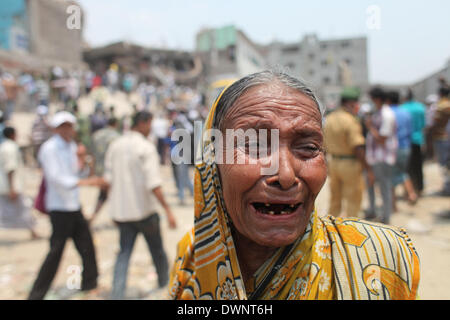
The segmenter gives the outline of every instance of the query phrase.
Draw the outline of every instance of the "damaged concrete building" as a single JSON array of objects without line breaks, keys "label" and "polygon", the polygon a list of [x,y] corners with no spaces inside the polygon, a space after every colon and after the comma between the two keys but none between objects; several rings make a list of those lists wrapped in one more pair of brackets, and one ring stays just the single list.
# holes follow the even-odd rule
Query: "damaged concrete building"
[{"label": "damaged concrete building", "polygon": [[[0,9],[0,67],[11,70],[47,72],[52,66],[58,66],[66,70],[73,70],[82,68],[83,64],[82,58],[83,36],[83,12],[77,1],[68,0],[3,0]],[[78,23],[75,28],[69,28],[67,24],[72,12],[69,8],[76,8],[75,19],[79,19]]]},{"label": "damaged concrete building", "polygon": [[334,107],[338,103],[341,89],[346,86],[356,86],[360,88],[362,92],[366,92],[369,88],[368,64],[367,51],[367,38],[363,37],[321,40],[314,34],[308,34],[303,37],[301,41],[294,43],[288,43],[274,42],[264,47],[268,63],[270,67],[278,67],[285,68],[290,73],[295,76],[306,81],[318,94],[323,103],[328,106]]},{"label": "damaged concrete building", "polygon": [[179,84],[195,86],[202,75],[203,69],[201,60],[192,53],[187,51],[148,48],[143,46],[126,42],[119,42],[101,47],[86,49],[83,54],[84,60],[94,72],[101,75],[107,71],[111,64],[116,64],[119,66],[121,73],[129,72],[135,74],[141,79],[149,79],[164,84],[169,84],[172,82]]},{"label": "damaged concrete building", "polygon": [[232,78],[239,78],[245,75],[265,69],[272,68],[284,70],[294,76],[304,80],[313,87],[326,106],[335,106],[338,101],[340,91],[345,86],[351,85],[360,87],[363,92],[369,88],[367,49],[367,41],[365,37],[341,39],[321,40],[314,34],[306,35],[302,40],[295,43],[287,43],[275,42],[265,45],[255,43],[243,32],[234,26],[227,26],[215,29],[203,29],[196,36],[196,50],[203,60],[205,78],[211,82],[219,79]]},{"label": "damaged concrete building", "polygon": [[247,37],[245,33],[233,26],[225,26],[225,27],[214,29],[203,29],[199,31],[196,37],[196,50],[203,62],[205,71],[204,72],[206,80],[211,83],[211,82],[225,78],[239,78],[252,73],[258,72],[267,68],[267,60],[260,47]]}]

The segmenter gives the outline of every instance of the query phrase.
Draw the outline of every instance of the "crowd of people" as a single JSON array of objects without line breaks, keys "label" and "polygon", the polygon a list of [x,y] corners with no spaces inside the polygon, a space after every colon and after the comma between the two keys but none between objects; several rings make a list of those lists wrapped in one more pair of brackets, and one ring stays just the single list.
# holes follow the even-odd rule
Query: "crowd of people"
[{"label": "crowd of people", "polygon": [[[329,157],[330,192],[331,196],[329,213],[335,216],[350,217],[361,217],[360,213],[364,189],[367,189],[369,205],[363,218],[389,224],[392,212],[397,210],[396,199],[396,188],[403,185],[406,198],[413,206],[423,194],[424,186],[423,164],[425,159],[433,157],[432,150],[441,168],[445,183],[436,195],[446,197],[450,196],[450,159],[449,155],[450,147],[449,141],[450,131],[450,102],[449,98],[450,90],[445,80],[441,80],[438,95],[427,98],[427,106],[415,99],[411,89],[403,98],[398,91],[391,91],[378,87],[372,88],[369,93],[372,104],[360,107],[359,102],[361,93],[355,88],[346,88],[341,95],[341,106],[327,115],[324,126],[325,140]],[[376,210],[375,185],[380,191],[382,202],[382,209],[380,215]]]},{"label": "crowd of people", "polygon": [[[163,248],[157,204],[161,204],[165,210],[170,228],[176,228],[176,221],[162,191],[163,180],[158,166],[171,163],[170,156],[177,141],[170,141],[171,133],[177,129],[187,129],[192,135],[194,121],[202,120],[205,113],[200,94],[188,87],[173,85],[154,85],[146,77],[139,83],[133,73],[120,74],[114,63],[102,77],[87,72],[85,92],[95,101],[95,107],[91,114],[82,113],[77,102],[81,92],[52,100],[50,90],[65,87],[71,78],[45,81],[44,95],[39,91],[29,95],[30,110],[35,110],[36,115],[31,128],[31,144],[35,161],[42,172],[43,178],[34,202],[34,208],[48,215],[52,226],[49,251],[40,269],[29,295],[29,299],[44,299],[56,274],[67,240],[72,238],[83,262],[81,291],[90,292],[97,287],[98,270],[95,250],[89,225],[95,220],[107,199],[111,201],[110,214],[119,231],[120,247],[115,267],[111,299],[123,299],[125,294],[129,261],[137,235],[142,233],[147,243],[158,273],[158,282],[161,288],[168,283],[168,260]],[[16,96],[9,95],[4,110],[0,115],[0,175],[0,228],[28,228],[33,239],[42,238],[35,230],[36,220],[31,212],[32,204],[24,195],[22,169],[24,165],[20,148],[16,141],[16,129],[10,126]],[[128,99],[132,110],[121,117],[117,117],[115,106],[105,107],[104,90],[113,95],[118,91],[139,96],[139,103],[133,103]],[[187,188],[193,196],[193,187],[189,172],[189,163],[172,164],[174,180],[181,205],[186,205],[184,193]],[[98,186],[99,194],[94,211],[85,215],[82,211],[79,191],[82,186]],[[10,84],[3,83],[3,88],[22,90],[26,87],[13,82],[15,78],[8,73]],[[50,114],[50,100],[55,101],[57,112]],[[35,78],[28,74],[28,86],[36,86]]]},{"label": "crowd of people", "polygon": [[[29,71],[13,72],[0,69],[0,108],[3,112],[4,121],[10,120],[11,116],[15,111],[20,110],[27,112],[32,112],[40,105],[49,106],[50,102],[57,103],[60,109],[71,111],[79,98],[84,95],[89,94],[99,88],[105,88],[112,94],[119,91],[129,95],[135,92],[141,97],[140,108],[148,111],[154,99],[159,102],[169,99],[174,96],[193,95],[192,104],[200,103],[199,96],[190,88],[176,85],[169,75],[163,80],[167,82],[162,85],[160,81],[148,76],[143,76],[119,67],[113,62],[105,72],[95,72],[90,69],[76,69],[68,71],[56,66],[47,71]],[[101,100],[104,95],[100,89],[93,97],[97,100]]]},{"label": "crowd of people", "polygon": [[[98,215],[108,198],[110,202],[110,215],[118,228],[120,249],[115,264],[111,298],[124,299],[129,262],[137,234],[143,233],[157,270],[159,287],[166,286],[169,280],[167,255],[164,251],[156,205],[160,204],[164,209],[170,228],[176,228],[177,223],[161,189],[163,182],[159,165],[171,165],[180,205],[185,205],[185,191],[194,197],[194,190],[187,163],[176,164],[169,159],[178,141],[171,141],[173,130],[182,129],[194,135],[194,121],[204,121],[208,112],[201,95],[195,89],[174,85],[157,85],[146,78],[140,79],[131,73],[120,74],[114,63],[102,77],[89,71],[84,75],[85,93],[91,94],[95,102],[94,111],[89,115],[80,112],[77,101],[81,93],[79,75],[66,74],[55,68],[50,78],[38,75],[23,74],[17,79],[6,73],[1,74],[0,98],[3,105],[0,118],[0,227],[29,229],[33,238],[39,238],[30,206],[23,194],[23,177],[19,177],[22,161],[15,130],[9,124],[18,90],[26,90],[36,115],[31,132],[33,154],[44,176],[33,207],[48,215],[52,226],[49,251],[42,265],[29,295],[29,299],[43,299],[48,291],[57,271],[67,239],[72,239],[83,260],[82,291],[90,291],[97,287],[98,270],[95,250],[89,226]],[[411,91],[403,98],[398,92],[376,87],[368,92],[372,102],[369,107],[359,107],[361,92],[355,88],[346,88],[341,95],[341,106],[325,116],[323,129],[327,153],[331,196],[329,213],[336,217],[359,217],[365,188],[370,202],[363,218],[389,224],[392,212],[396,210],[396,186],[403,185],[408,202],[413,205],[421,198],[424,188],[423,162],[433,151],[446,179],[439,196],[450,196],[450,99],[450,87],[443,80],[437,97],[430,97],[426,106],[415,100]],[[112,94],[119,90],[129,94],[137,92],[141,103],[132,105],[133,112],[119,118],[116,114],[115,106],[105,106],[104,101],[94,89],[104,87]],[[94,211],[86,218],[81,207],[80,189],[83,185],[99,187],[99,194]],[[53,90],[57,90],[59,101],[63,102],[54,115],[50,115],[49,107]],[[379,214],[376,209],[375,186],[379,188],[383,208]]]},{"label": "crowd of people", "polygon": [[9,120],[14,112],[18,110],[29,112],[34,110],[40,105],[44,105],[48,106],[51,101],[60,103],[68,107],[74,103],[80,96],[83,92],[83,72],[79,70],[68,72],[59,67],[55,67],[47,72],[37,71],[23,71],[19,73],[8,72],[0,69],[0,106],[3,111],[5,120]]},{"label": "crowd of people", "polygon": [[[406,231],[393,226],[353,218],[337,218],[330,215],[319,215],[316,209],[316,200],[327,179],[326,149],[332,144],[327,133],[323,134],[323,110],[314,93],[305,83],[282,72],[267,70],[244,77],[225,89],[211,110],[206,129],[219,130],[228,138],[235,138],[234,130],[242,129],[279,130],[278,151],[257,155],[251,151],[253,142],[231,147],[214,143],[218,138],[214,135],[206,135],[201,160],[197,167],[194,214],[194,226],[178,243],[169,289],[171,299],[190,300],[417,300],[420,277],[419,256]],[[386,159],[391,163],[393,157],[381,149],[390,143],[386,135],[391,128],[382,129],[379,137],[381,107],[366,121],[374,142],[378,144],[369,152],[371,142],[367,141],[367,162],[373,172],[371,180],[378,181],[378,171],[384,171],[386,166],[380,159]],[[344,150],[332,150],[338,160],[337,169],[346,161],[351,161],[356,168],[357,158],[364,162],[359,146],[365,142],[358,136],[357,121],[350,112],[348,117],[342,109],[337,115],[343,125],[349,125],[350,147],[343,143]],[[245,163],[223,162],[216,152],[221,149],[235,158],[242,156],[246,159]],[[262,169],[276,161],[277,167],[275,172],[266,175]],[[346,100],[356,100],[355,94],[346,94]],[[372,92],[373,99],[379,99],[379,90]],[[333,121],[332,114],[325,121],[326,125]],[[260,137],[267,139],[267,135],[260,130]],[[266,149],[267,145],[260,143],[261,148]]]}]

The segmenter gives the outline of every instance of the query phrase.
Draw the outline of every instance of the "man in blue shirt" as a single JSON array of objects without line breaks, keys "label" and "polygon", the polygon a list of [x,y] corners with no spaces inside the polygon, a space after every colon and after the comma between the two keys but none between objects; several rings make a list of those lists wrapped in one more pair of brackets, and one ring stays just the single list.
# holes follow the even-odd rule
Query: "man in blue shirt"
[{"label": "man in blue shirt", "polygon": [[424,187],[423,178],[423,155],[421,150],[425,140],[423,131],[425,127],[425,106],[421,103],[414,100],[413,92],[409,89],[405,103],[400,107],[405,110],[406,110],[410,113],[412,121],[411,151],[408,167],[408,173],[410,176],[417,194],[420,195],[422,192]]},{"label": "man in blue shirt", "polygon": [[409,202],[414,204],[417,200],[417,196],[415,192],[414,187],[408,174],[407,173],[408,163],[411,152],[411,141],[413,129],[412,124],[412,119],[410,113],[406,110],[399,107],[400,96],[397,91],[392,91],[387,93],[387,102],[393,111],[395,116],[397,133],[398,147],[396,161],[393,170],[393,207],[396,212],[396,206],[395,187],[400,184],[403,184],[407,193]]}]

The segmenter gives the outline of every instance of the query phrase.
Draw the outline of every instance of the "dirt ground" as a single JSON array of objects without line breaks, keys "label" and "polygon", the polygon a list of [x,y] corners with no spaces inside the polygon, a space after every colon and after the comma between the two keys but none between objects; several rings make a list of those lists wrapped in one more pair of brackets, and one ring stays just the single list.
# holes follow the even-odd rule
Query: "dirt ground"
[{"label": "dirt ground", "polygon": [[[450,299],[450,277],[446,274],[450,268],[450,199],[432,195],[442,187],[442,176],[437,165],[433,163],[427,163],[424,168],[425,182],[424,195],[415,206],[411,206],[401,199],[398,204],[398,212],[392,215],[391,224],[397,226],[406,228],[419,254],[421,265],[421,278],[419,292],[421,299]],[[47,216],[34,212],[37,222],[37,231],[44,239],[31,241],[28,230],[0,230],[0,299],[26,299],[38,271],[48,251],[48,238],[52,229]],[[118,251],[118,231],[111,221],[108,212],[107,202],[92,227],[97,256],[99,272],[99,291],[88,295],[81,295],[75,288],[78,280],[77,273],[82,265],[72,241],[68,242],[57,274],[46,299],[108,299],[111,288],[112,276],[116,255]],[[128,280],[127,297],[133,299],[166,299],[167,288],[157,289],[157,276],[151,258],[142,235],[137,240],[130,264]],[[162,171],[165,183],[163,189],[167,199],[178,221],[178,229],[169,230],[164,214],[160,215],[164,244],[170,263],[174,262],[177,241],[193,226],[193,199],[189,198],[185,206],[179,206],[170,166],[163,166]],[[17,114],[13,120],[15,126],[19,132],[19,140],[24,143],[28,140],[33,115]],[[98,193],[96,188],[84,187],[81,191],[81,199],[85,216],[89,217],[93,211]],[[31,199],[36,196],[41,177],[38,169],[26,168],[26,193]],[[316,206],[320,215],[327,214],[329,191],[327,183],[317,198]],[[118,114],[124,114],[130,111],[131,106],[122,95],[114,99]],[[81,102],[81,111],[88,112],[93,108],[92,100],[86,99]],[[362,206],[367,208],[367,195]],[[398,195],[402,196],[402,190],[398,189]]]},{"label": "dirt ground", "polygon": [[[421,270],[420,295],[421,299],[450,299],[449,289],[450,279],[446,273],[450,268],[450,216],[442,213],[450,208],[450,199],[428,195],[438,190],[441,182],[438,168],[434,163],[425,166],[426,188],[425,195],[414,207],[401,200],[399,204],[399,210],[392,218],[392,224],[407,229],[420,256]],[[34,213],[37,219],[37,230],[45,239],[32,241],[27,230],[0,230],[0,299],[25,299],[48,250],[48,238],[51,230],[48,217],[38,213]],[[92,227],[100,275],[98,292],[87,296],[78,294],[73,288],[76,283],[76,272],[82,263],[72,243],[68,241],[58,273],[48,294],[46,299],[107,299],[111,288],[112,275],[115,258],[118,251],[118,232],[108,216],[108,205],[107,203]],[[143,237],[139,237],[130,264],[127,297],[133,299],[165,299],[166,289],[157,289],[157,276]],[[171,176],[171,168],[165,165],[162,169],[165,180],[164,191],[178,221],[178,230],[169,230],[165,216],[161,215],[161,222],[164,244],[171,263],[175,258],[176,242],[193,226],[193,201],[190,197],[186,206],[179,206]],[[87,217],[92,213],[98,191],[94,188],[82,188],[81,195],[84,213]],[[35,169],[27,168],[27,194],[33,197],[40,181],[40,173]],[[328,206],[328,188],[326,184],[316,202],[319,214],[325,214]]]}]

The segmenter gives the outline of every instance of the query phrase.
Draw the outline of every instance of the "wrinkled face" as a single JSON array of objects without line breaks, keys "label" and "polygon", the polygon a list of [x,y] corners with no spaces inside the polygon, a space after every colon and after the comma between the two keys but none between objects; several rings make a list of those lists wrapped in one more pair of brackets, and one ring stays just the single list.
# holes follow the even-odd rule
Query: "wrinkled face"
[{"label": "wrinkled face", "polygon": [[[226,129],[275,129],[279,129],[279,152],[270,153],[266,159],[258,158],[256,162],[243,164],[218,164],[225,204],[236,231],[242,236],[259,245],[271,247],[280,247],[292,243],[304,233],[314,206],[314,202],[326,179],[326,163],[322,148],[323,140],[321,124],[322,118],[317,106],[308,96],[278,83],[272,83],[251,88],[235,102],[225,116],[222,130],[225,136]],[[262,175],[261,168],[268,166],[266,161],[274,161],[278,160],[278,171],[273,175]],[[246,148],[234,147],[223,152],[232,152],[234,157],[242,156],[248,159],[251,155]]]}]

